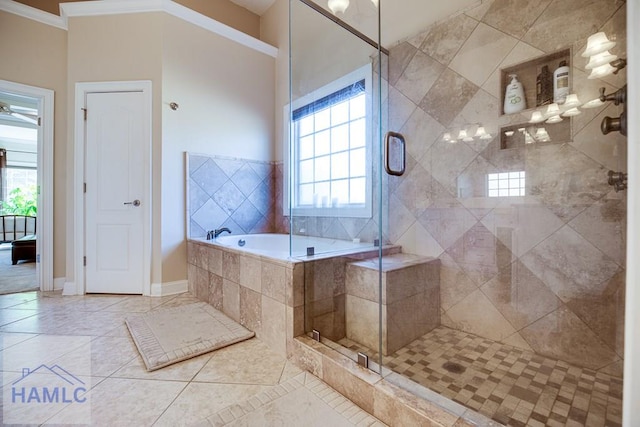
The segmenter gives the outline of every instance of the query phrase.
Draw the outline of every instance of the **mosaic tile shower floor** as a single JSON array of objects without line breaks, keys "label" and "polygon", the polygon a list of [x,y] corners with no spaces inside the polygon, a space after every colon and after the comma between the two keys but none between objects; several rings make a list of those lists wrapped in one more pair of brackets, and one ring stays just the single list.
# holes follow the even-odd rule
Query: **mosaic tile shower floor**
[{"label": "mosaic tile shower floor", "polygon": [[[589,369],[573,366],[565,362],[541,356],[531,352],[445,327],[439,327],[384,359],[386,367],[420,384],[503,424],[511,426],[545,426],[556,427],[565,426],[614,427],[621,426],[622,392],[622,379]],[[349,339],[343,339],[339,343],[354,351],[367,351]],[[442,366],[446,363],[460,365],[448,370]]]}]

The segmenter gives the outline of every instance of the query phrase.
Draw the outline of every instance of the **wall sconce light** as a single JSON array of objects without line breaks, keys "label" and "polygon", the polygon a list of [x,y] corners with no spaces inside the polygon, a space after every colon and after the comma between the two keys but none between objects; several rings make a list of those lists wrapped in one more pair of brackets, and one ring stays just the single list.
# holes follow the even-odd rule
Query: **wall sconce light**
[{"label": "wall sconce light", "polygon": [[328,7],[334,15],[337,13],[344,13],[349,6],[350,3],[349,0],[328,0],[328,4],[327,2]]},{"label": "wall sconce light", "polygon": [[479,125],[475,134],[474,137],[476,137],[482,140],[487,140],[492,138],[492,136],[488,133],[486,131],[484,127],[480,125]]},{"label": "wall sconce light", "polygon": [[609,40],[604,32],[598,32],[588,37],[587,46],[581,56],[589,59],[585,69],[592,70],[587,79],[593,79],[605,77],[612,74],[617,74],[619,70],[623,69],[626,65],[626,59],[619,58],[615,55],[611,54],[608,50],[615,46],[617,42]]}]

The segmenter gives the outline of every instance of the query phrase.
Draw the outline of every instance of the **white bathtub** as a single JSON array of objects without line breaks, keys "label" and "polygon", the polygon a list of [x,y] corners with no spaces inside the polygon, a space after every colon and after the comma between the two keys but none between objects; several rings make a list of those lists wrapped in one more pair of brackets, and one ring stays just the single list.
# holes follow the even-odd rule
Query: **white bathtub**
[{"label": "white bathtub", "polygon": [[[290,236],[287,234],[253,234],[235,235],[234,234],[221,236],[209,242],[239,250],[280,259],[285,259],[290,258],[289,248],[290,242]],[[300,236],[294,235],[291,240],[292,248],[291,257],[307,257],[307,248],[313,247],[316,255],[327,253],[347,253],[360,251],[365,248],[372,248],[373,244],[315,237]]]}]

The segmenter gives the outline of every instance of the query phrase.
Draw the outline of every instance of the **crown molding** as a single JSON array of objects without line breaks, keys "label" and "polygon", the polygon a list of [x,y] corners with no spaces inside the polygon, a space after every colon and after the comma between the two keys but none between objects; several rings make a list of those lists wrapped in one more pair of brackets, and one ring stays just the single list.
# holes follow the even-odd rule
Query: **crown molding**
[{"label": "crown molding", "polygon": [[114,0],[88,1],[65,3],[60,4],[61,17],[57,16],[11,0],[0,0],[0,10],[14,14],[68,31],[68,18],[75,17],[98,16],[121,14],[158,12],[164,12],[197,26],[259,52],[275,58],[278,52],[277,48],[242,32],[170,0]]},{"label": "crown molding", "polygon": [[65,21],[61,17],[24,4],[9,0],[0,0],[0,10],[16,15],[54,27],[64,30],[67,30],[67,26]]}]

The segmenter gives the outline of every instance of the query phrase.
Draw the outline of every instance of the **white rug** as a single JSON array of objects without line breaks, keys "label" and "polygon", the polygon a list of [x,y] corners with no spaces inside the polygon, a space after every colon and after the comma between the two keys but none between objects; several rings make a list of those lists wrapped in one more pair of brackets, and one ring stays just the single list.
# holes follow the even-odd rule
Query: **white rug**
[{"label": "white rug", "polygon": [[171,364],[197,356],[253,337],[254,333],[245,328],[211,306],[203,302],[199,302],[182,306],[160,309],[149,312],[139,316],[129,317],[125,321],[133,339],[142,357],[148,371],[153,371]]}]

